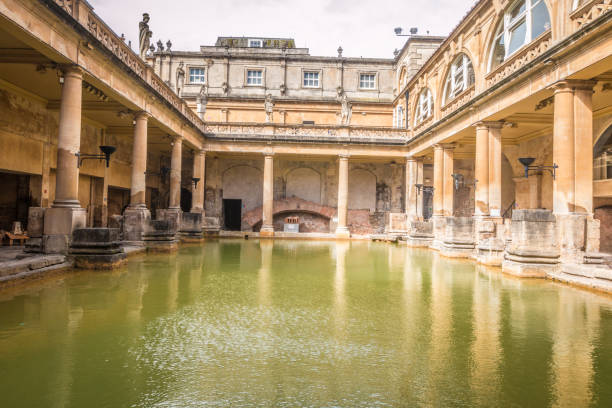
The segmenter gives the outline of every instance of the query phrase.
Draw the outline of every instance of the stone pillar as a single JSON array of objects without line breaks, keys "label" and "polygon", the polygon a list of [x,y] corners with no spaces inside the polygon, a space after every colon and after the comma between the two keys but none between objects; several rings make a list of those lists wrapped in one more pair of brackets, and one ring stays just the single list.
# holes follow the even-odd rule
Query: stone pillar
[{"label": "stone pillar", "polygon": [[418,165],[417,160],[413,157],[408,157],[406,160],[406,171],[405,178],[406,182],[405,187],[406,196],[405,201],[405,214],[406,212],[408,222],[418,219],[417,196],[417,190],[415,186],[418,182],[417,181]]},{"label": "stone pillar", "polygon": [[67,252],[69,248],[73,230],[86,227],[87,215],[86,210],[80,207],[78,199],[78,183],[79,179],[78,160],[76,155],[80,150],[81,122],[82,96],[82,70],[74,65],[63,69],[63,81],[60,108],[55,197],[52,207],[45,212],[44,226],[43,249],[45,253],[60,253]]},{"label": "stone pillar", "polygon": [[489,216],[489,166],[488,162],[489,158],[489,128],[485,123],[481,122],[476,125],[476,142],[475,175],[476,180],[478,180],[475,190],[475,216]]},{"label": "stone pillar", "polygon": [[434,154],[433,185],[434,189],[433,200],[433,216],[442,216],[443,212],[444,176],[444,151],[442,145],[439,144],[434,146]]},{"label": "stone pillar", "polygon": [[169,209],[176,209],[180,210],[181,186],[182,158],[182,137],[175,137],[172,146],[171,159],[170,186]]},{"label": "stone pillar", "polygon": [[583,262],[585,253],[599,250],[599,224],[592,216],[593,207],[592,194],[593,171],[592,138],[592,95],[595,81],[565,80],[557,83],[553,86],[554,92],[553,163],[558,166],[553,184],[553,209],[557,224],[558,240],[561,251],[561,261],[566,262],[579,263]]},{"label": "stone pillar", "polygon": [[444,216],[453,216],[454,210],[454,181],[452,175],[454,171],[454,145],[444,145],[444,155],[443,153],[444,161],[443,184],[443,209],[442,211]]},{"label": "stone pillar", "polygon": [[502,188],[501,184],[502,180],[501,168],[502,170],[502,158],[501,123],[489,123],[489,157],[488,161],[489,167],[489,210],[490,216],[498,218],[501,217],[502,205],[502,198],[501,196]]},{"label": "stone pillar", "polygon": [[204,202],[205,180],[205,150],[201,149],[194,157],[194,161],[193,178],[199,178],[198,184],[193,187],[192,198],[192,205],[191,212],[200,213],[204,216]]},{"label": "stone pillar", "polygon": [[260,232],[260,236],[265,237],[271,237],[274,235],[273,214],[273,204],[274,198],[273,179],[274,181],[273,167],[274,163],[273,158],[273,154],[269,153],[266,153],[264,159],[263,191],[262,225]]},{"label": "stone pillar", "polygon": [[[423,157],[416,158],[417,170],[417,178],[416,183],[424,186],[424,166]],[[418,191],[416,198],[417,203],[416,208],[417,206],[416,215],[418,220],[423,221],[424,219],[423,210],[424,212],[423,201],[423,197],[424,193],[422,190],[419,195]]]},{"label": "stone pillar", "polygon": [[148,120],[150,116],[147,112],[140,112],[135,115],[134,138],[132,152],[132,167],[131,180],[130,203],[129,207],[125,210],[123,223],[124,235],[124,240],[136,243],[141,243],[143,239],[142,235],[145,231],[151,218],[150,212],[146,206],[146,180],[147,158]]},{"label": "stone pillar", "polygon": [[340,155],[339,157],[338,199],[337,209],[338,213],[338,220],[336,232],[336,238],[350,238],[350,232],[347,226],[348,200],[348,186],[349,164],[349,159],[348,155]]}]

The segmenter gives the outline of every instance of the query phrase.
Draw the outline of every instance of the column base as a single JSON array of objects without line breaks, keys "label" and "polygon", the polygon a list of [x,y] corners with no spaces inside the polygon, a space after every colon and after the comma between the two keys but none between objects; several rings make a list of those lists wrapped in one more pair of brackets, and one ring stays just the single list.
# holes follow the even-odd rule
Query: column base
[{"label": "column base", "polygon": [[337,239],[349,239],[351,235],[349,229],[346,227],[337,227],[335,233]]},{"label": "column base", "polygon": [[181,220],[181,225],[179,235],[181,242],[201,242],[204,238],[202,231],[202,213],[196,213],[190,212],[188,213],[182,213]]},{"label": "column base", "polygon": [[73,231],[78,228],[85,228],[87,220],[87,212],[84,208],[72,207],[54,207],[46,209],[44,219],[44,230],[42,244],[44,253],[67,253],[70,247]]},{"label": "column base", "polygon": [[157,210],[156,216],[157,220],[163,220],[168,221],[170,230],[175,234],[179,232],[181,224],[181,220],[182,210],[179,208],[170,208],[166,209],[161,209]]},{"label": "column base", "polygon": [[145,231],[151,218],[150,211],[145,207],[138,206],[136,207],[129,207],[124,211],[123,220],[123,241],[138,242],[144,241],[142,236]]},{"label": "column base", "polygon": [[119,230],[107,228],[85,228],[75,230],[73,234],[73,241],[71,247],[71,254],[74,258],[76,268],[94,270],[118,268],[126,263],[126,254],[120,246],[119,241]]},{"label": "column base", "polygon": [[260,237],[263,238],[270,238],[274,236],[274,227],[272,226],[266,225],[268,226],[262,226],[260,230]]},{"label": "column base", "polygon": [[442,248],[444,239],[446,223],[444,215],[433,215],[431,221],[433,226],[432,230],[433,238],[430,248],[438,251]]}]

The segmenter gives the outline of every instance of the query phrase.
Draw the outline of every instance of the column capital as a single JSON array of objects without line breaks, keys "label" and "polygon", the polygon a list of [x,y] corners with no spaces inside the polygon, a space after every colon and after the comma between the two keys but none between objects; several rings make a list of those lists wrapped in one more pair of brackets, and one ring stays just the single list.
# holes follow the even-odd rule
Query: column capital
[{"label": "column capital", "polygon": [[263,151],[264,158],[272,157],[271,158],[275,155],[275,152],[271,151],[265,151],[264,153]]},{"label": "column capital", "polygon": [[170,135],[172,134],[168,135],[170,138],[172,143],[181,143],[182,145],[183,137],[179,135]]},{"label": "column capital", "polygon": [[348,160],[350,158],[350,154],[339,154],[338,157],[341,160]]},{"label": "column capital", "polygon": [[591,80],[564,79],[556,82],[548,88],[554,91],[555,94],[559,93],[572,92],[578,90],[589,91],[593,91],[593,89],[597,83],[597,81]]},{"label": "column capital", "polygon": [[64,65],[60,65],[59,69],[65,77],[66,76],[71,76],[75,77],[82,78],[84,71],[79,65],[73,64],[66,64]]},{"label": "column capital", "polygon": [[408,156],[404,159],[406,159],[406,162],[416,162],[417,160],[418,159],[414,156]]},{"label": "column capital", "polygon": [[200,148],[197,152],[199,155],[204,156],[206,155],[207,151],[205,147],[201,147],[203,148]]},{"label": "column capital", "polygon": [[502,120],[498,121],[480,121],[473,124],[472,126],[476,128],[477,129],[485,129],[496,128],[494,129],[502,128],[506,122]]},{"label": "column capital", "polygon": [[456,144],[454,143],[439,143],[434,145],[434,149],[437,150],[452,150],[456,148]]},{"label": "column capital", "polygon": [[152,114],[146,111],[138,111],[133,113],[134,120],[148,120],[152,115]]}]

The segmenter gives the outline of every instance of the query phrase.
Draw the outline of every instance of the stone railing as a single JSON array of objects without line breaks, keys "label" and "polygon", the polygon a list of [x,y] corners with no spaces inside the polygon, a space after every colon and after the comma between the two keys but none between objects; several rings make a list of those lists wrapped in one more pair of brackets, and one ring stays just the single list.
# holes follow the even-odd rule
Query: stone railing
[{"label": "stone railing", "polygon": [[550,30],[542,35],[535,41],[527,46],[521,51],[515,54],[486,76],[487,89],[511,75],[521,68],[525,66],[542,54],[552,45],[552,35]]},{"label": "stone railing", "polygon": [[158,76],[154,72],[153,68],[148,65],[101,19],[95,14],[90,6],[85,1],[79,0],[48,0],[54,2],[59,6],[99,41],[107,49],[127,66],[134,73],[156,91],[158,95],[182,114],[191,124],[202,132],[206,131],[204,123],[173,90]]},{"label": "stone railing", "polygon": [[612,10],[612,0],[592,0],[579,7],[571,13],[570,18],[575,22],[577,30],[588,24],[596,20]]},{"label": "stone railing", "polygon": [[238,139],[253,140],[259,139],[284,141],[325,142],[332,143],[336,142],[373,143],[383,143],[402,144],[406,142],[409,130],[386,127],[373,127],[326,125],[299,125],[277,124],[235,123],[214,123],[208,122],[206,128],[206,136],[210,138],[240,140]]},{"label": "stone railing", "polygon": [[441,109],[442,116],[445,116],[453,112],[473,98],[475,94],[475,88],[473,84],[472,86],[462,92],[454,98],[445,104]]}]

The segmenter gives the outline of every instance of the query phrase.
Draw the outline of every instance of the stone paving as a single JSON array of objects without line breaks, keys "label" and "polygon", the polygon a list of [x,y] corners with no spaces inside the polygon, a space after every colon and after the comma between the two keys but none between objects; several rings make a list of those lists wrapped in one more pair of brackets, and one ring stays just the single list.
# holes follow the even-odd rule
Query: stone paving
[{"label": "stone paving", "polygon": [[50,255],[30,253],[25,253],[22,247],[16,247],[0,247],[0,284],[10,281],[26,278],[30,278],[36,275],[41,275],[49,272],[72,267],[72,263],[63,255]]}]

